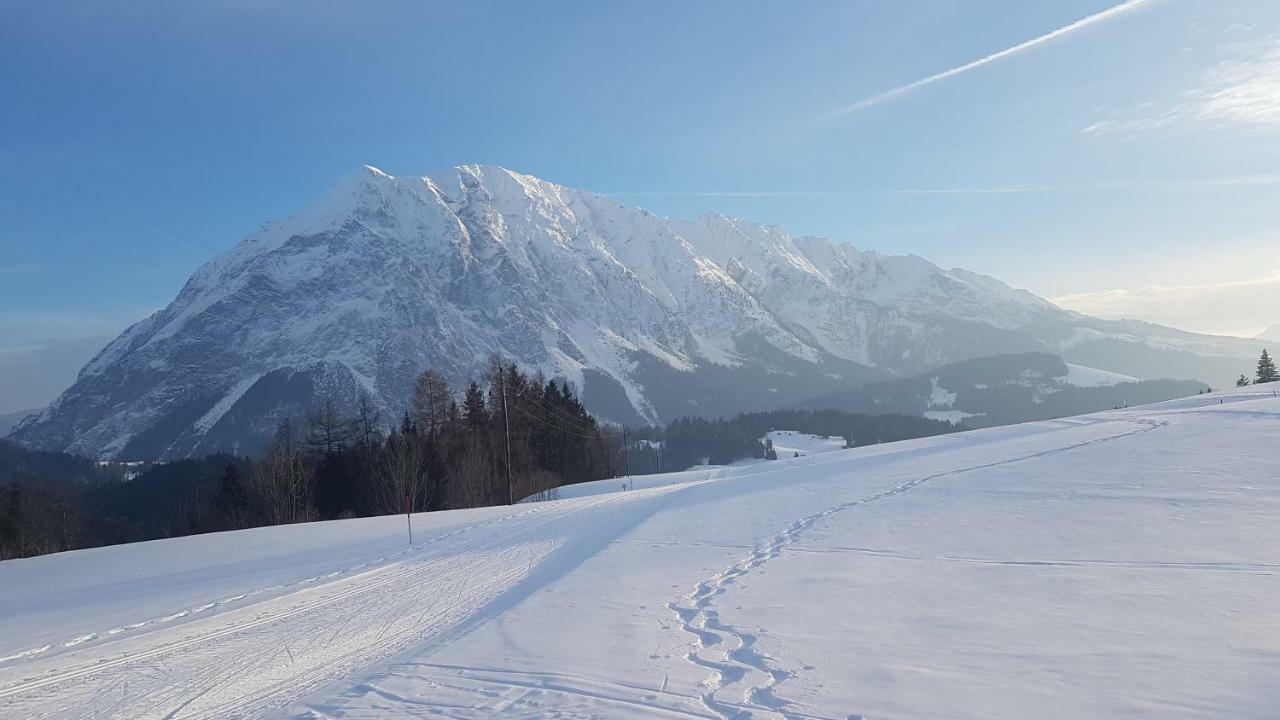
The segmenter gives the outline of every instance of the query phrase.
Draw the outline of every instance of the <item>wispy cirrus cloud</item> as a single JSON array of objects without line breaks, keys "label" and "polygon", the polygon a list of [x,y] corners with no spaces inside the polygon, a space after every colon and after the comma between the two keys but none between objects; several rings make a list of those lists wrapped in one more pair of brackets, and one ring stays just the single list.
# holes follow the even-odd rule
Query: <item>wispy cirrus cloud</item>
[{"label": "wispy cirrus cloud", "polygon": [[1161,130],[1199,129],[1210,127],[1237,127],[1247,129],[1280,128],[1280,40],[1253,44],[1241,57],[1221,62],[1203,72],[1190,88],[1170,102],[1145,101],[1134,110],[1114,110],[1108,117],[1090,124],[1081,131],[1086,135],[1100,135],[1112,133],[1135,134]]},{"label": "wispy cirrus cloud", "polygon": [[28,261],[5,265],[0,264],[0,275],[18,275],[41,272],[47,268],[44,263]]},{"label": "wispy cirrus cloud", "polygon": [[1230,335],[1251,336],[1280,321],[1280,269],[1257,277],[1222,283],[1166,286],[1161,285],[1068,294],[1051,299],[1060,306],[1097,317],[1139,319],[1189,330]]},{"label": "wispy cirrus cloud", "polygon": [[1149,0],[1127,0],[1119,4],[1008,48],[992,53],[981,58],[877,94],[837,109],[826,114],[825,119],[833,119],[871,107],[904,95],[928,85],[954,77],[994,62],[1022,53],[1066,35],[1111,19],[1145,4]]},{"label": "wispy cirrus cloud", "polygon": [[1194,179],[1152,180],[1148,179],[1088,181],[1075,183],[1049,184],[1016,184],[996,186],[967,186],[920,188],[825,190],[799,191],[747,190],[642,191],[600,192],[596,194],[611,197],[773,198],[843,197],[885,195],[994,195],[1131,190],[1181,190],[1259,186],[1280,184],[1280,173],[1239,175]]},{"label": "wispy cirrus cloud", "polygon": [[911,195],[986,195],[1137,190],[1173,190],[1240,187],[1280,184],[1280,174],[1251,174],[1195,179],[1177,179],[1161,180],[1139,179],[1038,185],[1034,184],[987,187],[962,187],[888,190],[883,192],[888,194]]}]

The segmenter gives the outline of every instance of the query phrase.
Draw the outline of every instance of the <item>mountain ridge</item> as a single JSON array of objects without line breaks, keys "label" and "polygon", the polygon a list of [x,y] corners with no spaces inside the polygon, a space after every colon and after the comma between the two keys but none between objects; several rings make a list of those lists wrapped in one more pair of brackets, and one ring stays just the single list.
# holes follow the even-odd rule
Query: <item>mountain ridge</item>
[{"label": "mountain ridge", "polygon": [[195,272],[170,305],[126,330],[83,368],[75,384],[44,412],[20,425],[13,437],[29,445],[106,457],[153,459],[216,451],[253,452],[282,418],[300,418],[326,398],[350,407],[364,394],[391,419],[403,412],[415,374],[433,367],[459,388],[494,354],[574,383],[591,410],[612,421],[639,423],[777,407],[830,391],[919,372],[957,360],[1001,353],[1048,351],[1081,357],[1074,362],[1137,376],[1127,357],[1148,372],[1192,377],[1208,368],[1219,374],[1253,352],[1253,343],[1089,318],[986,276],[963,269],[945,270],[917,256],[884,255],[814,236],[793,238],[782,228],[711,214],[692,220],[669,220],[611,199],[494,166],[464,165],[420,177],[396,178],[368,165],[344,177],[317,202],[286,220],[271,222]]}]

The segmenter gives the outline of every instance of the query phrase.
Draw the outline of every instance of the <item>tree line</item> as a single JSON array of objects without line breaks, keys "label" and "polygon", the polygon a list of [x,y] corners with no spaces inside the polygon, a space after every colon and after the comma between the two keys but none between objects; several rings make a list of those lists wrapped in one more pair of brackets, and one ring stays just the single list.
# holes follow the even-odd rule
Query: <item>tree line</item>
[{"label": "tree line", "polygon": [[857,415],[834,410],[790,410],[750,413],[719,420],[681,418],[665,426],[628,430],[603,426],[589,413],[568,383],[525,373],[493,357],[480,377],[456,396],[440,373],[425,371],[417,379],[406,411],[393,425],[382,418],[367,397],[345,410],[335,402],[326,402],[304,419],[281,421],[263,456],[254,459],[222,454],[154,464],[100,463],[70,454],[34,451],[0,440],[0,560],[67,550],[277,524],[474,507],[553,497],[560,486],[617,476],[681,470],[701,463],[724,464],[769,453],[761,438],[773,428],[844,438],[847,447],[944,433],[955,429],[948,423],[901,415]]},{"label": "tree line", "polygon": [[650,427],[634,431],[638,442],[629,448],[631,473],[642,474],[685,469],[698,464],[721,465],[748,458],[767,458],[769,449],[761,438],[771,430],[792,430],[800,433],[843,438],[846,448],[941,434],[956,431],[957,427],[948,422],[907,415],[876,415],[858,414],[832,409],[814,410],[788,409],[737,414],[732,418],[712,419],[692,417],[677,419],[664,428]]},{"label": "tree line", "polygon": [[493,358],[480,378],[456,398],[441,375],[430,370],[418,376],[408,409],[390,429],[366,397],[348,412],[329,401],[300,423],[290,419],[280,423],[264,455],[256,459],[217,455],[159,464],[135,472],[122,465],[101,465],[69,454],[33,452],[0,440],[0,560],[72,549],[266,525],[495,505],[548,494],[560,485],[602,479],[618,473],[619,434],[605,429],[589,414],[567,382],[543,379]]}]

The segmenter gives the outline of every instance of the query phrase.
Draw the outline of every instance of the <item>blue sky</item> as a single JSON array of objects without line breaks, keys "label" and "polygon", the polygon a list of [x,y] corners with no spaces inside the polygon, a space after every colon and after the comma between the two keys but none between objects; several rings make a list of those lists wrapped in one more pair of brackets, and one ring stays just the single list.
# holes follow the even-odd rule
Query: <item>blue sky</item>
[{"label": "blue sky", "polygon": [[70,2],[14,0],[0,9],[0,353],[46,346],[48,340],[110,334],[168,302],[195,268],[270,219],[294,213],[355,166],[373,164],[393,174],[417,174],[461,163],[496,163],[676,217],[716,210],[891,253],[916,253],[945,266],[965,266],[1090,312],[1141,317],[1203,331],[1249,333],[1280,321],[1280,5],[1271,0],[1139,0],[1117,10],[1118,0],[741,3],[455,2]]}]

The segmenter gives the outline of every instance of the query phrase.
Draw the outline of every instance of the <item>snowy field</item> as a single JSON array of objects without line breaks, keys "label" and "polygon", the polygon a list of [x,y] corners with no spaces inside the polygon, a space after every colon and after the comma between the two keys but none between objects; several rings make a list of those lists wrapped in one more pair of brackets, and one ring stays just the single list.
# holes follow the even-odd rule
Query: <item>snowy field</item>
[{"label": "snowy field", "polygon": [[1280,400],[1255,387],[1150,406],[802,457],[654,479],[653,487],[520,506],[416,516],[414,547],[406,546],[404,516],[271,528],[91,550],[0,564],[0,718],[825,718],[1276,718],[1280,703]]},{"label": "snowy field", "polygon": [[[727,465],[702,465],[684,471],[610,479],[577,484],[556,489],[556,499],[579,498],[599,494],[648,489],[715,479],[723,479],[775,470],[774,461],[750,458]],[[844,438],[819,436],[790,431],[771,431],[762,438],[772,440],[779,458],[792,458],[844,449]]]}]

